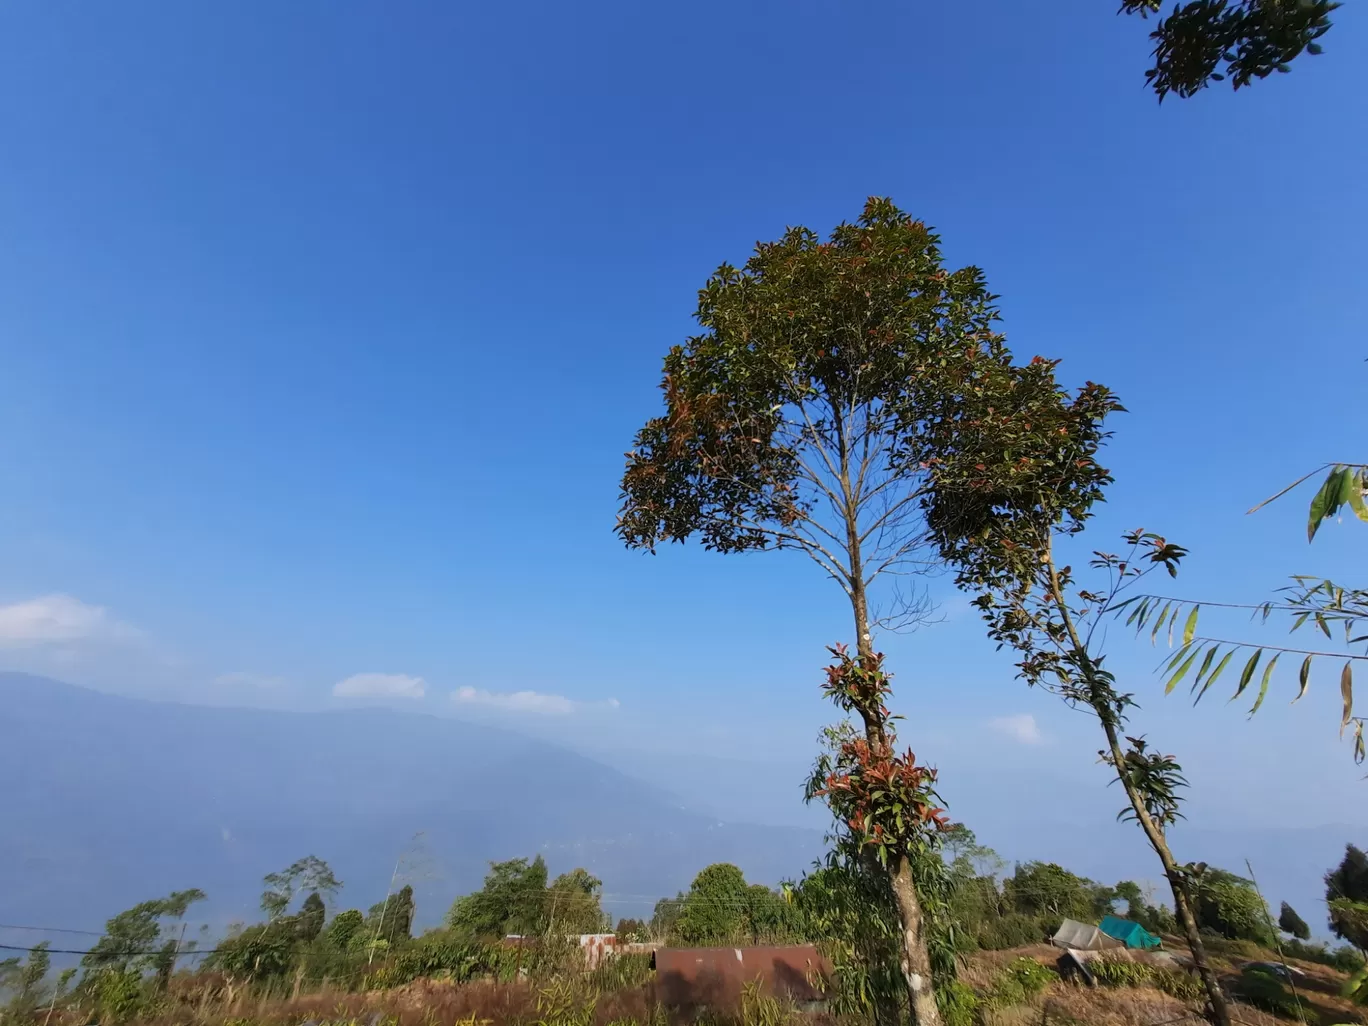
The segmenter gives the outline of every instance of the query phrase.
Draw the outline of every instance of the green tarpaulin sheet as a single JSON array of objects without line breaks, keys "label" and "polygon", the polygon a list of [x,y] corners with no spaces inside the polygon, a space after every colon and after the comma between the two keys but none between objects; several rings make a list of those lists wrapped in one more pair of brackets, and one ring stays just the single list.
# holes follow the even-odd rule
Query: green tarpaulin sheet
[{"label": "green tarpaulin sheet", "polygon": [[1160,939],[1143,928],[1140,924],[1113,916],[1106,916],[1101,921],[1098,928],[1103,933],[1124,943],[1127,948],[1143,950],[1159,949],[1161,943]]}]

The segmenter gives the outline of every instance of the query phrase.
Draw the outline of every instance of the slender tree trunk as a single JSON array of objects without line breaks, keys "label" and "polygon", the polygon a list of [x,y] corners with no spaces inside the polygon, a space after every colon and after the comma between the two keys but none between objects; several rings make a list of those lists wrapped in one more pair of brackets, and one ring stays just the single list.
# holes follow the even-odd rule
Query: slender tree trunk
[{"label": "slender tree trunk", "polygon": [[[932,982],[924,918],[909,861],[904,857],[882,871],[888,875],[900,919],[901,968],[907,988],[913,1026],[941,1026],[941,1019]],[[868,608],[859,555],[858,533],[852,516],[847,523],[852,573],[851,596],[857,639],[857,653],[862,658],[873,655],[872,638],[869,631]],[[873,748],[886,749],[889,743],[879,720],[868,711],[861,710],[867,739]]]},{"label": "slender tree trunk", "polygon": [[1161,828],[1150,815],[1141,797],[1124,771],[1124,757],[1115,726],[1108,712],[1097,710],[1106,735],[1111,756],[1138,822],[1160,860],[1172,891],[1176,915],[1207,993],[1209,1006],[1209,1017],[1214,1026],[1231,1026],[1230,1013],[1218,980],[1209,963],[1193,911],[1190,890],[1186,876],[1181,873]]}]

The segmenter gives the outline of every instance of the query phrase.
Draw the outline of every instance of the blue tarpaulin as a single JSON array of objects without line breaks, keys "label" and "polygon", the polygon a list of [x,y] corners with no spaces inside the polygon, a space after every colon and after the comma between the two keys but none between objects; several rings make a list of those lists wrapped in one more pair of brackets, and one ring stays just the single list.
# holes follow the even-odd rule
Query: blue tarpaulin
[{"label": "blue tarpaulin", "polygon": [[1157,949],[1161,946],[1160,938],[1152,934],[1137,923],[1110,915],[1102,919],[1099,926],[1101,932],[1124,943],[1127,948],[1143,950]]}]

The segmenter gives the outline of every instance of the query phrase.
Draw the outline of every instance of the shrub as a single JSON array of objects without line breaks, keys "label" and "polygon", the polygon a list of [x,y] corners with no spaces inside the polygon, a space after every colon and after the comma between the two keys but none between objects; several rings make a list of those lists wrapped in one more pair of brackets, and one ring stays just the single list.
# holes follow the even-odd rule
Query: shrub
[{"label": "shrub", "polygon": [[1003,950],[1040,942],[1051,932],[1049,921],[1033,916],[1015,913],[988,920],[980,929],[977,938],[979,947],[988,950]]},{"label": "shrub", "polygon": [[1005,967],[993,983],[989,996],[991,1003],[1000,1006],[1008,1006],[1024,1004],[1040,993],[1051,983],[1059,979],[1056,972],[1031,958],[1021,956]]},{"label": "shrub", "polygon": [[1264,966],[1247,966],[1242,971],[1238,988],[1240,998],[1252,1006],[1279,1016],[1311,1023],[1318,1021],[1315,1014],[1297,1001],[1281,980]]},{"label": "shrub", "polygon": [[1147,964],[1113,957],[1102,956],[1088,962],[1087,967],[1098,984],[1107,987],[1138,987],[1152,983],[1155,976],[1155,968]]},{"label": "shrub", "polygon": [[944,1026],[976,1026],[980,1001],[973,990],[963,982],[956,980],[945,986],[937,988],[936,995]]},{"label": "shrub", "polygon": [[1349,945],[1341,945],[1330,953],[1330,965],[1343,972],[1354,973],[1362,970],[1365,966],[1364,957],[1358,950]]}]

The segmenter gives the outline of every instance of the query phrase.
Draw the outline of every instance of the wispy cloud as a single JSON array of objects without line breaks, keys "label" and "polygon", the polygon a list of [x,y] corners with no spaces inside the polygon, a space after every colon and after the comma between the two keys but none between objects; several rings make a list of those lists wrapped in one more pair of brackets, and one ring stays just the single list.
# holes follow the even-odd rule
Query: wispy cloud
[{"label": "wispy cloud", "polygon": [[216,685],[228,687],[240,687],[266,689],[278,689],[289,683],[285,677],[249,672],[229,672],[220,675],[213,680]]},{"label": "wispy cloud", "polygon": [[991,719],[989,726],[1000,733],[1004,734],[1025,745],[1037,745],[1043,743],[1044,738],[1035,719],[1032,714],[1017,714]]},{"label": "wispy cloud", "polygon": [[138,640],[143,636],[137,629],[112,617],[104,607],[88,604],[70,595],[55,593],[0,607],[0,647],[24,647],[91,642],[130,643]]},{"label": "wispy cloud", "polygon": [[[462,705],[489,708],[502,711],[528,713],[540,715],[565,716],[585,707],[585,703],[577,702],[564,696],[525,690],[513,692],[493,692],[466,686],[452,693],[452,700]],[[620,702],[614,698],[599,704],[611,709],[620,708]]]},{"label": "wispy cloud", "polygon": [[349,677],[337,683],[333,689],[333,695],[340,697],[391,697],[421,699],[426,694],[426,683],[423,678],[399,674],[369,673],[361,673]]}]

